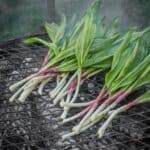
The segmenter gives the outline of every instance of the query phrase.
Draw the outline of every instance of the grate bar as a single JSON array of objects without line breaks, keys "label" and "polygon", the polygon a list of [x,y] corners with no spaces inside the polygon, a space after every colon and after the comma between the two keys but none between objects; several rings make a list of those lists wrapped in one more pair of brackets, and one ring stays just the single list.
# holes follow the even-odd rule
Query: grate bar
[{"label": "grate bar", "polygon": [[[97,150],[119,150],[121,149],[128,150],[132,147],[134,149],[146,149],[150,148],[150,144],[147,142],[150,137],[150,114],[150,105],[144,105],[137,108],[132,109],[125,113],[120,114],[112,123],[112,126],[108,128],[108,130],[103,138],[104,139],[98,139],[96,133],[97,130],[101,123],[96,123],[98,124],[84,133],[74,137],[67,141],[61,142],[61,135],[70,129],[75,122],[61,126],[60,121],[61,108],[54,107],[47,96],[47,91],[50,89],[45,89],[43,96],[37,96],[37,93],[35,92],[31,95],[25,103],[21,104],[16,102],[12,103],[9,103],[8,100],[11,95],[11,93],[8,88],[10,84],[11,84],[34,72],[40,66],[40,62],[48,50],[40,45],[35,45],[29,46],[25,45],[19,40],[15,40],[10,42],[0,43],[0,64],[4,64],[0,68],[0,88],[2,89],[0,92],[0,149],[6,150],[10,149],[21,150],[66,150],[90,150],[88,149]],[[95,98],[102,84],[103,80],[98,77],[94,77],[93,79],[89,79],[82,90],[82,94],[85,94],[88,101],[89,101]],[[87,84],[91,83],[95,85],[95,91],[89,91]],[[49,84],[49,88],[52,88],[54,86],[54,82],[52,80]]]}]

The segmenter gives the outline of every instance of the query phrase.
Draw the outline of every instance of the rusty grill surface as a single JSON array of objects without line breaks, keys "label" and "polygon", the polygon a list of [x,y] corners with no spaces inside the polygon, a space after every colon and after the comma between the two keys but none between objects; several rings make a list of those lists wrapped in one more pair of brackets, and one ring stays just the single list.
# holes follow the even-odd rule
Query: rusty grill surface
[{"label": "rusty grill surface", "polygon": [[[60,117],[62,110],[57,106],[53,106],[52,102],[49,99],[47,92],[55,86],[55,82],[53,81],[50,82],[45,89],[43,96],[39,96],[35,90],[26,101],[25,103],[21,104],[16,102],[12,103],[8,103],[8,99],[12,94],[8,89],[9,85],[23,78],[32,73],[37,71],[43,57],[46,53],[47,49],[46,49],[39,45],[35,45],[29,46],[25,45],[19,40],[14,40],[0,44],[0,149],[5,150],[146,150],[150,149],[150,143],[149,145],[150,135],[150,105],[148,104],[137,107],[132,109],[127,112],[120,115],[115,119],[107,130],[104,137],[102,139],[98,139],[96,133],[98,128],[102,122],[97,124],[90,129],[83,133],[68,140],[64,141],[61,140],[61,135],[67,132],[77,121],[65,125],[61,125]],[[102,85],[103,81],[103,77],[97,76],[87,81],[83,86],[80,93],[79,98],[82,101],[87,100],[91,100],[95,98]],[[136,93],[132,95],[133,98],[136,94]]]}]

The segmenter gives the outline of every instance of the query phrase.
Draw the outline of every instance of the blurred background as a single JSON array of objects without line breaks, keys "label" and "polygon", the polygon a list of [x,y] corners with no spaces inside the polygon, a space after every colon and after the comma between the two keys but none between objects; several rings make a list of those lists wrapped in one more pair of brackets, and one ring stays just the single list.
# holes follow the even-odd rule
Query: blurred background
[{"label": "blurred background", "polygon": [[[77,14],[78,18],[82,17],[83,13],[93,0],[0,0],[0,41],[4,41],[17,38],[31,35],[36,34],[40,34],[44,32],[43,28],[44,22],[58,22],[61,14],[65,14],[69,20],[73,14]],[[109,23],[114,17],[118,17],[120,21],[120,29],[123,30],[132,26],[136,26],[141,29],[150,25],[150,0],[102,0],[102,8],[100,13],[106,17],[106,23]]]}]

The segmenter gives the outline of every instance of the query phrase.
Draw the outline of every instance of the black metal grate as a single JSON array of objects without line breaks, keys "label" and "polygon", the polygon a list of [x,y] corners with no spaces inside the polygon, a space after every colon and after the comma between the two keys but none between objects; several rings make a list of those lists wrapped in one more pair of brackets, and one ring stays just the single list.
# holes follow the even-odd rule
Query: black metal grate
[{"label": "black metal grate", "polygon": [[[91,150],[146,150],[150,149],[150,143],[149,145],[150,135],[150,112],[149,105],[143,105],[128,111],[117,118],[112,122],[112,126],[108,129],[103,139],[98,139],[96,135],[97,128],[101,123],[97,124],[92,128],[85,132],[68,140],[61,142],[61,135],[70,129],[74,123],[67,125],[62,126],[60,123],[59,117],[61,113],[61,109],[55,106],[50,102],[48,97],[46,93],[55,86],[53,81],[48,85],[43,96],[39,96],[36,92],[33,92],[26,102],[22,104],[16,102],[12,103],[9,103],[8,100],[12,93],[8,90],[8,86],[33,72],[37,71],[41,61],[47,50],[39,45],[26,46],[19,40],[16,40],[8,42],[2,43],[0,45],[0,149],[5,150]],[[98,77],[94,77],[94,78],[87,81],[83,87],[79,98],[84,101],[84,97],[85,98],[90,100],[94,98],[100,89],[103,80]]]}]

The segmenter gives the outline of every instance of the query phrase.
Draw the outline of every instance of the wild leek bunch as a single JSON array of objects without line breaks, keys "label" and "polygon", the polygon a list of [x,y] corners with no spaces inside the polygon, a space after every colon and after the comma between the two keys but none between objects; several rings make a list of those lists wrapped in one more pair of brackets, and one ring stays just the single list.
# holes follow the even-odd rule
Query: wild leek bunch
[{"label": "wild leek bunch", "polygon": [[[84,110],[73,116],[68,118],[63,121],[64,123],[69,122],[77,118],[82,117],[83,117],[79,124],[74,127],[72,132],[68,134],[63,136],[63,138],[67,138],[74,135],[78,134],[83,131],[90,127],[99,121],[105,116],[130,94],[134,91],[140,88],[145,85],[150,83],[150,76],[149,78],[150,70],[150,66],[149,68],[150,61],[150,57],[149,42],[146,38],[149,33],[149,29],[147,29],[139,33],[138,34],[132,30],[127,33],[123,39],[124,39],[120,45],[117,51],[114,55],[112,63],[111,70],[106,74],[105,81],[103,88],[96,99],[93,101],[85,103],[88,105],[85,105],[81,103],[76,104],[72,104],[72,106],[78,105],[79,107],[82,106],[87,106]],[[103,99],[105,101],[104,102],[100,104],[100,103]]]},{"label": "wild leek bunch", "polygon": [[149,90],[142,95],[131,102],[129,102],[129,103],[118,108],[111,111],[110,111],[108,115],[109,115],[108,119],[105,121],[103,125],[99,128],[98,133],[100,139],[103,135],[104,135],[105,131],[113,119],[120,113],[127,111],[127,110],[133,108],[131,107],[136,107],[137,105],[141,105],[141,104],[150,102],[150,92]]},{"label": "wild leek bunch", "polygon": [[[38,72],[33,74],[26,78],[16,83],[10,87],[10,91],[14,91],[18,88],[20,89],[9,99],[12,101],[19,96],[18,100],[23,103],[28,96],[35,88],[39,86],[38,92],[41,94],[44,87],[52,78],[57,77],[57,85],[55,89],[50,92],[50,96],[53,101],[55,105],[60,101],[67,95],[67,99],[66,102],[73,102],[76,100],[79,90],[80,84],[82,84],[86,78],[88,78],[110,67],[111,66],[112,58],[115,52],[115,48],[120,41],[119,36],[116,32],[116,20],[113,21],[111,25],[107,28],[105,28],[102,21],[103,19],[99,20],[97,15],[99,10],[100,2],[101,1],[97,0],[92,5],[87,11],[85,15],[82,20],[76,23],[74,18],[71,22],[67,23],[66,19],[63,15],[60,25],[54,24],[46,24],[45,27],[51,42],[48,42],[38,38],[31,38],[24,41],[27,43],[41,43],[49,48],[48,54],[46,56],[41,67]],[[65,118],[67,111],[65,111],[62,116],[62,118]],[[73,73],[72,77],[69,76]]]}]

